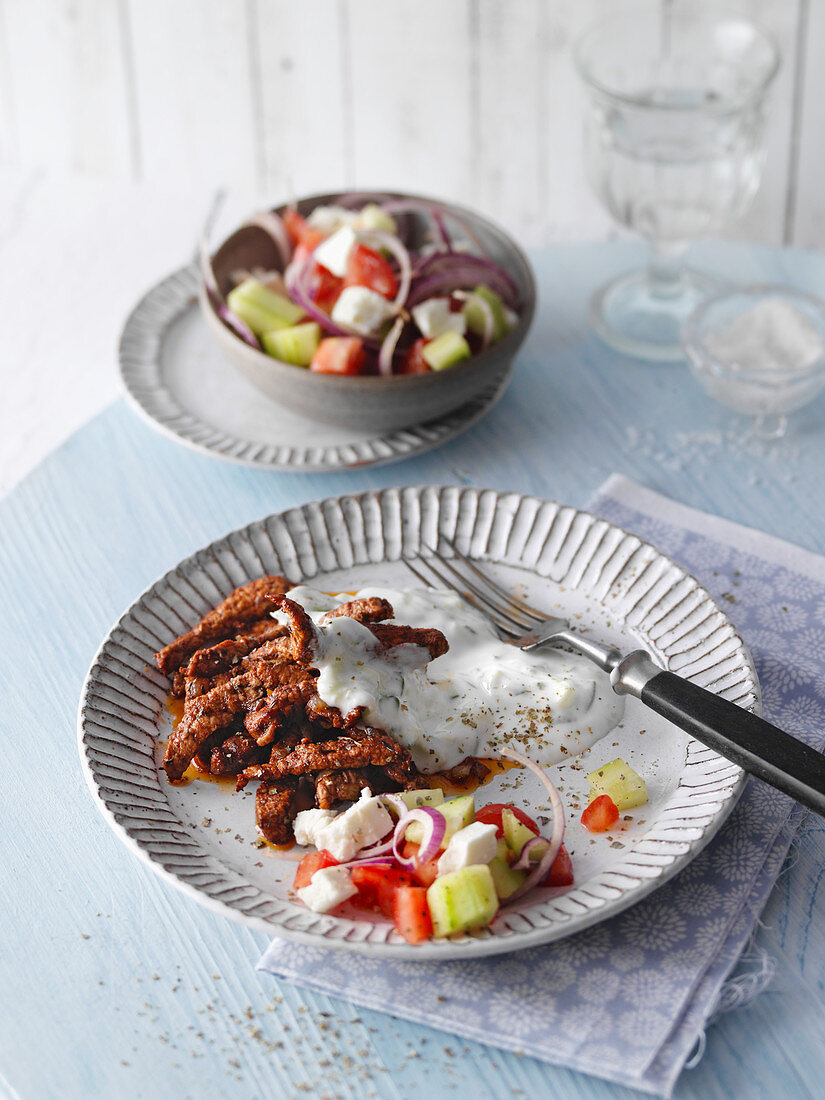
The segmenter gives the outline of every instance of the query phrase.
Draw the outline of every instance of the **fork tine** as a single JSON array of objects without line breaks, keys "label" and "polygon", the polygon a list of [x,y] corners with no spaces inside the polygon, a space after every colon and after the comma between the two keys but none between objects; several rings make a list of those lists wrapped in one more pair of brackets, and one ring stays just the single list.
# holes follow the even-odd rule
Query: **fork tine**
[{"label": "fork tine", "polygon": [[[415,576],[419,580],[427,587],[433,587],[426,576],[417,569],[415,567],[410,560],[406,558],[400,559],[403,563]],[[418,560],[421,561],[420,557]]]},{"label": "fork tine", "polygon": [[506,600],[510,608],[515,608],[537,624],[547,621],[548,615],[539,613],[519,597],[505,591],[484,573],[448,539],[441,533],[439,538],[467,568],[471,570],[485,585],[501,599]]},{"label": "fork tine", "polygon": [[468,558],[455,548],[449,540],[441,536],[446,545],[452,549],[457,559],[463,563],[484,585],[487,590],[486,593],[475,587],[462,571],[456,569],[454,565],[435,550],[431,552],[465,585],[480,599],[496,607],[500,614],[521,627],[530,629],[545,622],[547,616],[540,616],[526,605],[494,582]]},{"label": "fork tine", "polygon": [[[477,599],[479,606],[501,631],[515,637],[523,633],[524,627],[508,616],[504,614],[479,593]],[[420,557],[416,559],[420,565],[424,565],[437,579],[441,585],[463,596],[467,589],[475,594],[473,586],[463,577],[453,569],[453,572],[463,587],[461,588],[445,573],[439,570],[433,563],[432,557],[425,558]],[[415,576],[432,588],[432,583],[407,559],[402,559],[407,567]],[[449,565],[440,555],[435,555],[437,561],[442,565]]]},{"label": "fork tine", "polygon": [[[507,622],[510,627],[516,627],[521,633],[527,627],[532,625],[518,615],[500,599],[493,599],[478,587],[466,576],[454,567],[452,563],[437,552],[433,550],[432,555],[460,584],[464,590],[469,591],[488,614],[494,613]],[[432,569],[431,558],[426,559]],[[456,588],[455,582],[451,582],[451,587]]]}]

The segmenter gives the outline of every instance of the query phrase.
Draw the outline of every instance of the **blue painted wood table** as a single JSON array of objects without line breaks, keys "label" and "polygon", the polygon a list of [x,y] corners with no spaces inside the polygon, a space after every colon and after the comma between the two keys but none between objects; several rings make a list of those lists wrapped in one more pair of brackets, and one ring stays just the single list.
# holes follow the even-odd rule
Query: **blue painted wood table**
[{"label": "blue painted wood table", "polygon": [[[811,550],[825,550],[825,396],[793,417],[791,437],[770,447],[748,439],[743,422],[706,400],[684,368],[643,365],[607,352],[587,330],[584,307],[594,285],[641,257],[634,245],[554,247],[534,255],[540,287],[540,313],[507,395],[480,425],[440,450],[396,466],[323,475],[287,475],[245,469],[193,454],[156,435],[118,402],[85,427],[0,503],[0,645],[4,659],[1,878],[3,903],[0,960],[0,1092],[11,1097],[372,1097],[452,1096],[615,1097],[633,1094],[598,1081],[291,987],[254,972],[266,938],[209,912],[169,887],[128,853],[101,818],[85,786],[75,749],[75,709],[85,670],[109,624],[155,577],[205,542],[265,514],[322,496],[396,484],[461,483],[527,491],[582,506],[609,473],[618,471],[686,503],[789,539]],[[825,842],[822,821],[808,819],[763,916],[756,941],[778,961],[776,981],[750,1007],[724,1016],[710,1030],[705,1058],[679,1081],[677,1097],[821,1097],[825,1092],[825,943],[821,895]],[[781,281],[821,292],[825,287],[825,261],[818,255],[709,244],[696,250],[695,262],[740,281]]]}]

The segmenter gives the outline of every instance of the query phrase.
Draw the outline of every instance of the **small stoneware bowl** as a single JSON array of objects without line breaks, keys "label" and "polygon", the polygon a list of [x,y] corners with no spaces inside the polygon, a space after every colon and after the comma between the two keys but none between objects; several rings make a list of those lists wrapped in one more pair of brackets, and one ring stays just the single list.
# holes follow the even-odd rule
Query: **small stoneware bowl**
[{"label": "small stoneware bowl", "polygon": [[[283,363],[246,344],[221,321],[201,287],[200,304],[208,327],[229,359],[256,387],[276,403],[309,418],[348,427],[381,431],[393,430],[439,418],[460,407],[506,375],[529,330],[535,310],[535,282],[529,262],[517,244],[503,230],[473,212],[439,201],[437,205],[447,212],[453,211],[471,228],[493,260],[504,268],[518,284],[522,301],[518,321],[504,337],[484,351],[448,369],[425,374],[391,376],[339,376],[319,373]],[[276,246],[264,230],[254,225],[245,225],[232,234],[213,255],[212,266],[220,292],[225,296],[232,287],[231,272],[258,266],[268,269],[281,268]],[[299,212],[306,217],[318,205],[339,203],[344,193],[311,196],[297,203]],[[403,216],[412,220],[407,232],[414,243],[423,243],[426,218],[416,213]],[[364,194],[364,202],[420,196]]]}]

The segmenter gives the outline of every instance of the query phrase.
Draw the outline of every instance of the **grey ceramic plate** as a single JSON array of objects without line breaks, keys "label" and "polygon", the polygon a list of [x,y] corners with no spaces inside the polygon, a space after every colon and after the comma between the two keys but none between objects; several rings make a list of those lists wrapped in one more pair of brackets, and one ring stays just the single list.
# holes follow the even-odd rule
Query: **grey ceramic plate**
[{"label": "grey ceramic plate", "polygon": [[[287,855],[256,847],[253,790],[235,794],[222,785],[197,781],[181,788],[168,784],[159,762],[171,722],[165,706],[169,684],[155,669],[151,654],[190,626],[235,586],[268,572],[281,572],[331,591],[353,590],[368,583],[410,585],[410,576],[398,558],[413,555],[443,532],[501,582],[518,588],[535,605],[566,616],[598,638],[630,649],[645,646],[665,666],[752,710],[759,707],[758,683],[748,652],[729,620],[694,579],[648,544],[602,520],[569,507],[524,496],[471,489],[423,487],[333,498],[275,515],[228,535],[177,565],[138,599],[107,636],[89,672],[79,710],[80,751],[89,784],[106,819],[131,850],[174,884],[213,909],[273,934],[317,946],[412,959],[443,959],[492,954],[533,946],[574,933],[636,902],[681,869],[712,837],[734,805],[744,780],[742,771],[630,699],[622,724],[580,758],[551,772],[567,810],[566,844],[573,860],[577,882],[569,889],[537,891],[501,912],[489,928],[475,935],[410,946],[383,919],[367,920],[363,914],[319,915],[304,908],[290,892],[296,863]],[[646,779],[650,800],[619,833],[593,838],[578,823],[587,792],[585,773],[620,755]],[[477,801],[515,801],[540,818],[547,808],[537,779],[515,768],[482,787]]]},{"label": "grey ceramic plate", "polygon": [[194,262],[155,285],[137,305],[125,323],[119,347],[120,375],[130,404],[158,430],[192,449],[237,463],[285,471],[312,472],[379,465],[397,461],[431,450],[464,432],[482,418],[503,394],[512,372],[512,363],[491,385],[461,408],[428,423],[380,434],[322,424],[297,415],[269,400],[228,361],[207,329],[196,301],[201,278]]}]

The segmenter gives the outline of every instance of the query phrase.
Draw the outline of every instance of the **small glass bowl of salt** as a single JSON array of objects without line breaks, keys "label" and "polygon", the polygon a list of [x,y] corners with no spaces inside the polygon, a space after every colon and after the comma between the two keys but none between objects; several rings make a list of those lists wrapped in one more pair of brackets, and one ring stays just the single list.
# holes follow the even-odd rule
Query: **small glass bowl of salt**
[{"label": "small glass bowl of salt", "polygon": [[825,302],[803,292],[778,285],[752,285],[722,292],[705,300],[688,319],[683,334],[684,347],[692,372],[709,395],[727,406],[754,418],[754,431],[763,439],[778,439],[786,433],[787,415],[809,403],[825,385]]}]

